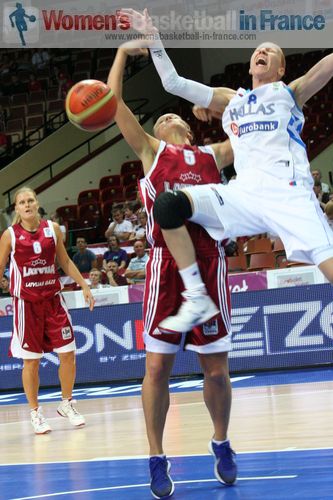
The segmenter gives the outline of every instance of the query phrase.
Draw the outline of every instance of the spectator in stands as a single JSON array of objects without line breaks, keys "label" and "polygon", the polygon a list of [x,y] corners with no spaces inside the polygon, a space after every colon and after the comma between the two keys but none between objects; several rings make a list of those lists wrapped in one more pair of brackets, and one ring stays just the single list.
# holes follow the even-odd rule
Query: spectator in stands
[{"label": "spectator in stands", "polygon": [[2,57],[0,65],[0,76],[2,76],[9,73],[11,70],[11,66],[8,55],[6,54],[2,54]]},{"label": "spectator in stands", "polygon": [[325,206],[326,204],[329,200],[329,194],[326,192],[325,194],[322,190],[322,185],[319,179],[316,179],[314,182],[313,190],[318,200],[323,211],[325,210]]},{"label": "spectator in stands", "polygon": [[22,71],[27,72],[27,71],[32,72],[33,68],[32,64],[30,60],[30,55],[29,51],[24,50],[26,51],[20,52],[17,62],[17,70],[18,72]]},{"label": "spectator in stands", "polygon": [[65,225],[64,224],[63,218],[55,211],[51,216],[50,219],[54,222],[58,223],[63,237],[63,241],[65,242],[66,241],[67,233],[67,229]]},{"label": "spectator in stands", "polygon": [[31,62],[36,69],[42,69],[48,66],[50,62],[50,56],[47,50],[45,49],[40,48],[38,49],[34,49],[34,53],[33,53]]},{"label": "spectator in stands", "polygon": [[120,248],[119,244],[119,240],[116,236],[112,236],[108,238],[108,242],[109,250],[106,251],[103,256],[103,269],[107,270],[107,262],[113,261],[117,263],[120,269],[125,269],[128,261],[128,256],[126,251]]},{"label": "spectator in stands", "polygon": [[209,136],[205,137],[204,136],[203,143],[204,146],[213,144],[213,141],[211,137]]},{"label": "spectator in stands", "polygon": [[326,204],[324,212],[325,212],[325,217],[331,229],[333,230],[333,201],[328,201]]},{"label": "spectator in stands", "polygon": [[29,92],[40,91],[42,90],[42,85],[40,81],[38,80],[37,79],[35,74],[30,72],[29,77],[28,90]]},{"label": "spectator in stands", "polygon": [[131,222],[133,226],[133,227],[137,224],[138,218],[135,212],[136,203],[134,202],[126,202],[124,205],[124,210],[125,220],[127,220]]},{"label": "spectator in stands", "polygon": [[119,267],[116,261],[109,261],[106,266],[106,274],[108,282],[109,285],[114,286],[124,286],[128,285],[128,282],[125,276],[121,275],[119,272]]},{"label": "spectator in stands", "polygon": [[59,99],[65,99],[67,94],[70,89],[74,84],[74,81],[70,79],[70,77],[61,71],[58,75],[58,86],[59,84],[58,95]]},{"label": "spectator in stands", "polygon": [[89,273],[91,269],[97,267],[97,259],[94,253],[87,249],[87,240],[83,237],[79,236],[76,240],[76,246],[78,250],[73,256],[73,261],[81,273]]},{"label": "spectator in stands", "polygon": [[133,227],[130,221],[124,220],[124,211],[121,209],[116,209],[112,212],[113,222],[109,226],[105,233],[105,237],[108,239],[109,237],[114,235],[118,238],[120,242],[128,241],[131,234],[133,230]]},{"label": "spectator in stands", "polygon": [[38,210],[39,215],[41,219],[45,219],[47,215],[47,213],[43,207],[39,207]]},{"label": "spectator in stands", "polygon": [[101,285],[102,276],[102,272],[97,268],[92,268],[89,273],[89,281],[90,279],[89,288],[92,289],[98,289],[103,287],[102,283]]},{"label": "spectator in stands", "polygon": [[321,185],[321,191],[324,193],[330,193],[330,189],[328,184],[324,182],[322,182],[322,175],[320,170],[318,169],[316,169],[311,171],[312,176],[314,180],[314,182],[319,181]]},{"label": "spectator in stands", "polygon": [[4,273],[2,278],[0,281],[0,298],[6,297],[10,297],[9,278],[7,273]]},{"label": "spectator in stands", "polygon": [[145,211],[143,211],[138,214],[138,224],[134,227],[134,231],[131,234],[129,239],[132,240],[145,240],[146,236],[147,215]]},{"label": "spectator in stands", "polygon": [[12,95],[14,94],[25,93],[27,90],[27,85],[20,81],[16,73],[11,75],[10,92]]},{"label": "spectator in stands", "polygon": [[145,251],[145,247],[143,241],[136,241],[134,244],[134,251],[136,256],[131,259],[127,268],[125,272],[125,277],[132,283],[144,283],[146,275],[146,266],[148,259],[148,255]]}]

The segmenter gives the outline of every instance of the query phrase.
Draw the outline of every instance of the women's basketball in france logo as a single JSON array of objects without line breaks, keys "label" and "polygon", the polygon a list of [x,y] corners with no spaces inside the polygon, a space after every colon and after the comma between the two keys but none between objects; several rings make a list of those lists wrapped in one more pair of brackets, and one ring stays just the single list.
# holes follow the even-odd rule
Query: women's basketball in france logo
[{"label": "women's basketball in france logo", "polygon": [[39,38],[39,9],[31,6],[26,6],[18,2],[9,2],[4,4],[3,11],[3,41],[8,44],[12,44],[24,46],[38,42]]}]

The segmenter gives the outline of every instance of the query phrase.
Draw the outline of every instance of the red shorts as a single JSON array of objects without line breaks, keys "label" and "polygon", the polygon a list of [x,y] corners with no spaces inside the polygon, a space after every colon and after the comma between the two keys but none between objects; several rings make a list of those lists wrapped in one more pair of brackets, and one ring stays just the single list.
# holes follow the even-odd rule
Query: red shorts
[{"label": "red shorts", "polygon": [[[147,352],[172,353],[178,350],[183,334],[166,334],[159,331],[158,324],[169,315],[174,315],[181,305],[184,286],[175,262],[171,257],[165,257],[163,248],[153,248],[150,253],[150,257],[146,267],[146,280],[143,309],[144,325],[144,338]],[[195,328],[186,334],[184,348],[206,354],[216,352],[230,351],[231,347],[231,341],[230,298],[227,274],[227,266],[223,247],[219,245],[219,253],[211,255],[202,253],[197,256],[200,271],[208,292],[211,297],[220,309],[220,314],[216,319]]]},{"label": "red shorts", "polygon": [[74,335],[70,315],[62,295],[59,293],[51,298],[36,302],[30,302],[13,296],[13,332],[9,352],[9,356],[25,359],[32,359],[42,357],[43,353],[52,352],[67,352],[75,349]]}]

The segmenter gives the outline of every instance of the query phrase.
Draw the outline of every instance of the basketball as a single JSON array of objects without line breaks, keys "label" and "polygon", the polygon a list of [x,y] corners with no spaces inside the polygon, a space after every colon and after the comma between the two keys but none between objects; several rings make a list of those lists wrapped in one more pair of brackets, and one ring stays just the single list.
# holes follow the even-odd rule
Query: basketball
[{"label": "basketball", "polygon": [[29,18],[30,23],[31,22],[35,22],[36,21],[36,17],[33,15],[32,14]]},{"label": "basketball", "polygon": [[111,89],[104,83],[100,81],[90,79],[81,81],[75,84],[69,91],[66,98],[66,112],[70,122],[80,129],[92,132],[100,131],[107,127],[112,123],[117,107],[117,103],[116,98]]}]

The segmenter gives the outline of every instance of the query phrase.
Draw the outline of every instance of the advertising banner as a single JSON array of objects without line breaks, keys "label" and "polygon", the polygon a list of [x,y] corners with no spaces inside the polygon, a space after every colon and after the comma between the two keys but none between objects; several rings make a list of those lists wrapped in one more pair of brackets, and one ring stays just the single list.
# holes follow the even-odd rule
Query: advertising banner
[{"label": "advertising banner", "polygon": [[[233,294],[232,302],[233,351],[229,354],[231,372],[243,372],[264,369],[289,368],[333,363],[333,300],[332,287],[328,285],[316,285]],[[85,308],[71,311],[77,342],[77,383],[109,382],[118,380],[141,379],[144,373],[145,353],[142,338],[142,303],[97,307],[92,313]],[[0,317],[0,389],[21,388],[21,377],[22,361],[7,357],[13,319],[9,316]],[[195,354],[181,350],[176,357],[173,375],[187,375],[201,373]],[[45,354],[41,361],[41,386],[58,385],[57,373],[58,361],[56,354]]]},{"label": "advertising banner", "polygon": [[332,11],[332,0],[289,0],[281,2],[270,0],[264,2],[231,0],[220,1],[212,0],[166,2],[162,0],[138,0],[134,2],[77,0],[52,2],[51,0],[27,0],[20,3],[13,1],[3,2],[1,10],[2,40],[2,47],[82,47],[115,48],[126,42],[141,43],[144,30],[144,16],[131,18],[123,9],[135,9],[141,13],[147,8],[153,26],[157,28],[159,35],[151,31],[144,38],[151,46],[159,37],[166,47],[183,48],[243,48],[254,47],[268,40],[284,47],[331,47]]}]

